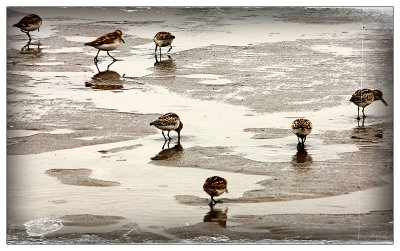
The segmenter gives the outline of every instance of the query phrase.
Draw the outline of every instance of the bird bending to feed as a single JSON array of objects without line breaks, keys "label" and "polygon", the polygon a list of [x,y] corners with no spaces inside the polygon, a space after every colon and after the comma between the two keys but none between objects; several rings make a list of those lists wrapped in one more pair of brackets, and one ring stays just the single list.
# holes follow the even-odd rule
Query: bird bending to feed
[{"label": "bird bending to feed", "polygon": [[212,207],[217,203],[222,201],[215,201],[214,198],[215,196],[219,196],[225,192],[228,193],[227,186],[227,182],[224,178],[217,176],[213,176],[208,178],[207,178],[203,186],[203,190],[208,194],[211,196],[210,207]]},{"label": "bird bending to feed", "polygon": [[124,44],[125,43],[123,39],[122,38],[122,31],[120,30],[115,30],[114,32],[110,33],[109,33],[98,38],[91,42],[86,43],[83,45],[87,46],[91,46],[99,50],[93,61],[97,62],[97,58],[99,54],[100,50],[107,51],[107,55],[111,57],[115,62],[117,60],[109,54],[109,51],[113,50],[119,47],[121,43],[121,40]]},{"label": "bird bending to feed", "polygon": [[29,41],[31,41],[31,37],[29,33],[31,31],[38,30],[39,32],[39,29],[42,23],[42,19],[37,15],[35,14],[31,14],[24,17],[17,23],[12,26],[17,27],[21,29],[21,31],[28,35],[29,39]]},{"label": "bird bending to feed", "polygon": [[168,137],[170,141],[171,139],[169,135],[169,134],[172,129],[178,133],[178,143],[180,140],[180,132],[183,128],[183,124],[180,120],[179,116],[177,114],[173,113],[168,113],[161,116],[156,120],[155,121],[150,123],[150,125],[154,125],[157,128],[161,130],[165,140],[167,141],[167,139],[165,135],[164,136],[164,131],[168,131]]},{"label": "bird bending to feed", "polygon": [[[312,124],[310,120],[301,118],[293,121],[292,126],[291,124],[292,132],[297,136],[298,140],[298,146],[304,146],[304,142],[306,141],[306,137],[311,133],[312,129]],[[300,141],[301,138],[301,143]]]},{"label": "bird bending to feed", "polygon": [[159,47],[160,49],[160,54],[161,56],[161,47],[163,47],[170,46],[169,50],[166,52],[168,52],[172,49],[172,45],[171,44],[175,36],[168,32],[165,32],[161,31],[163,32],[158,32],[154,37],[154,39],[153,39],[156,45],[155,48],[155,55],[157,52],[157,47]]},{"label": "bird bending to feed", "polygon": [[383,100],[383,95],[382,91],[378,90],[362,89],[359,90],[355,91],[352,95],[351,99],[349,101],[353,102],[354,104],[358,106],[358,115],[357,119],[360,120],[359,111],[361,106],[362,108],[363,118],[365,118],[364,110],[366,106],[370,105],[372,103],[376,100],[381,100],[387,107],[388,105],[384,99]]}]

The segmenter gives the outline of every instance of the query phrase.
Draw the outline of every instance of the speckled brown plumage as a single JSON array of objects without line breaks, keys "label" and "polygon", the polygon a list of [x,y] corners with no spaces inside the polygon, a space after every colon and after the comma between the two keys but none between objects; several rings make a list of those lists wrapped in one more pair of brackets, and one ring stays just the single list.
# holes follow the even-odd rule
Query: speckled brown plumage
[{"label": "speckled brown plumage", "polygon": [[[12,26],[17,27],[23,29],[30,27],[30,26],[40,26],[42,22],[42,19],[37,15],[35,14],[31,14],[24,17],[17,23]],[[38,29],[40,27],[36,28]]]},{"label": "speckled brown plumage", "polygon": [[367,106],[371,104],[376,100],[381,100],[386,106],[388,105],[384,99],[383,100],[383,95],[382,91],[378,90],[362,89],[355,91],[350,99],[351,102],[358,106],[358,115],[357,119],[360,119],[359,112],[359,108],[362,107],[363,116],[365,119],[364,108]]},{"label": "speckled brown plumage", "polygon": [[176,37],[174,36],[169,32],[166,32],[162,31],[160,32],[159,32],[155,35],[154,40],[168,40],[173,39]]},{"label": "speckled brown plumage", "polygon": [[107,55],[111,57],[115,62],[117,60],[109,54],[109,51],[113,50],[117,48],[118,48],[121,43],[121,42],[125,43],[123,39],[122,38],[122,31],[118,30],[115,30],[114,32],[106,34],[90,42],[83,44],[86,46],[91,46],[99,50],[98,51],[98,52],[94,59],[95,62],[97,62],[97,58],[99,54],[100,50],[107,51]]},{"label": "speckled brown plumage", "polygon": [[98,45],[114,43],[118,38],[118,40],[121,39],[122,41],[122,31],[118,30],[115,30],[115,31],[104,35],[98,38],[93,41],[84,44],[90,46],[94,46]]},{"label": "speckled brown plumage", "polygon": [[31,14],[24,17],[17,23],[12,26],[17,27],[21,29],[21,31],[27,34],[29,38],[29,41],[31,41],[31,37],[29,33],[31,31],[38,30],[39,32],[39,29],[42,23],[42,19],[37,15],[35,14]]},{"label": "speckled brown plumage", "polygon": [[203,186],[203,190],[211,196],[211,199],[210,206],[216,205],[214,204],[218,202],[214,200],[215,195],[216,196],[218,196],[226,192],[228,193],[227,187],[227,183],[226,179],[223,178],[218,176],[214,176],[207,178]]},{"label": "speckled brown plumage", "polygon": [[[293,133],[297,136],[298,140],[298,145],[304,146],[304,142],[306,141],[306,137],[311,133],[313,126],[312,128],[312,124],[310,120],[302,118],[301,118],[293,121],[291,126],[292,130]],[[300,141],[301,138],[301,143]]]},{"label": "speckled brown plumage", "polygon": [[160,58],[161,56],[161,47],[170,46],[168,53],[172,48],[172,42],[175,38],[175,36],[168,32],[160,31],[162,32],[159,32],[155,35],[153,40],[155,43],[156,44],[155,49],[155,55],[157,52],[157,47],[160,47]]},{"label": "speckled brown plumage", "polygon": [[178,134],[178,142],[180,139],[180,132],[183,128],[183,124],[180,120],[179,116],[177,114],[170,112],[172,113],[168,113],[161,116],[156,120],[150,123],[150,125],[152,125],[161,130],[166,141],[167,139],[165,136],[163,131],[168,131],[168,135],[170,141],[172,139],[169,137],[169,133],[171,130],[175,130]]}]

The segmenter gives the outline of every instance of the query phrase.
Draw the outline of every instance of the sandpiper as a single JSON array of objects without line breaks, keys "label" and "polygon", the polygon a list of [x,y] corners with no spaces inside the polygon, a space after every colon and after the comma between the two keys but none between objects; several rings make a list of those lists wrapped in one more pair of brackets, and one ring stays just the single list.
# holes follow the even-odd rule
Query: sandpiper
[{"label": "sandpiper", "polygon": [[100,50],[107,51],[108,56],[109,56],[115,61],[117,60],[109,54],[109,51],[113,50],[117,48],[118,48],[121,43],[121,40],[124,44],[125,43],[123,39],[122,38],[122,31],[120,30],[115,30],[114,32],[110,33],[109,33],[98,38],[91,42],[86,43],[83,45],[87,46],[91,46],[99,50],[93,61],[97,62],[97,58],[99,54]]},{"label": "sandpiper", "polygon": [[155,48],[155,55],[157,52],[157,47],[159,47],[160,49],[160,54],[161,56],[161,47],[163,47],[170,46],[169,50],[166,52],[168,52],[172,49],[172,45],[171,44],[175,36],[168,32],[165,32],[161,31],[156,34],[153,39],[156,45]]},{"label": "sandpiper", "polygon": [[37,15],[35,14],[31,14],[24,17],[17,23],[12,26],[17,27],[21,29],[21,31],[28,35],[30,41],[32,40],[30,35],[29,32],[31,31],[38,30],[39,33],[39,29],[42,23],[42,19]]},{"label": "sandpiper", "polygon": [[217,203],[222,201],[215,201],[214,198],[215,196],[219,196],[225,192],[229,193],[228,192],[227,187],[227,183],[226,179],[223,178],[218,176],[214,176],[207,178],[203,186],[203,190],[211,196],[210,207],[212,207]]},{"label": "sandpiper", "polygon": [[154,125],[157,128],[161,130],[165,140],[167,141],[167,139],[165,135],[164,136],[164,131],[168,131],[168,137],[170,141],[171,139],[169,135],[169,134],[172,129],[178,133],[178,143],[180,140],[180,132],[183,128],[183,124],[180,120],[179,116],[177,114],[173,113],[168,113],[161,116],[156,120],[155,121],[150,123],[150,125]]},{"label": "sandpiper", "polygon": [[378,90],[362,89],[354,92],[350,100],[348,100],[354,103],[354,104],[358,106],[358,115],[357,119],[360,120],[359,112],[359,108],[362,107],[363,118],[365,118],[364,110],[366,106],[370,105],[372,103],[376,100],[381,100],[387,107],[388,105],[384,99],[383,100],[383,95],[382,91]]},{"label": "sandpiper", "polygon": [[[298,140],[298,146],[304,146],[304,142],[306,141],[306,137],[311,133],[312,129],[312,124],[310,120],[301,118],[293,121],[292,126],[291,124],[292,132],[297,136]],[[300,141],[301,138],[301,143]]]}]

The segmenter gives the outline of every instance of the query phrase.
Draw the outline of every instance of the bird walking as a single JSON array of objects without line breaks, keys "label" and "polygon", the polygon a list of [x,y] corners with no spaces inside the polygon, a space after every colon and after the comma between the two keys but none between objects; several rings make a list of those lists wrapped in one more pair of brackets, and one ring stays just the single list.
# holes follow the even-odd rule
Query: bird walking
[{"label": "bird walking", "polygon": [[106,34],[96,39],[95,40],[84,44],[86,46],[91,46],[99,50],[94,60],[96,62],[98,61],[97,58],[99,54],[100,50],[107,51],[107,55],[109,56],[115,61],[117,60],[109,54],[109,51],[113,50],[119,47],[121,43],[121,42],[125,43],[123,39],[122,38],[122,31],[120,30],[115,30],[114,32]]},{"label": "bird walking", "polygon": [[362,107],[363,118],[365,118],[366,117],[364,111],[365,107],[371,104],[376,100],[381,100],[387,107],[388,105],[384,99],[383,100],[383,95],[382,91],[378,90],[362,89],[359,90],[355,91],[352,95],[351,99],[349,101],[353,102],[354,104],[358,106],[358,115],[357,119],[360,120],[360,114],[359,116],[360,111],[360,107]]},{"label": "bird walking", "polygon": [[178,133],[178,142],[180,142],[180,132],[183,128],[183,124],[180,119],[178,115],[174,113],[168,113],[161,116],[156,120],[150,123],[151,127],[152,125],[161,130],[162,130],[162,134],[166,142],[168,140],[167,139],[164,133],[164,131],[168,131],[167,135],[169,140],[171,140],[169,134],[172,129]]},{"label": "bird walking", "polygon": [[42,23],[42,19],[37,15],[35,14],[31,14],[24,17],[17,23],[13,25],[13,27],[17,27],[21,29],[22,32],[28,35],[29,41],[29,42],[32,40],[30,35],[29,32],[31,31],[38,30],[39,33],[39,29]]},{"label": "bird walking", "polygon": [[207,178],[203,186],[203,190],[208,194],[211,196],[211,200],[209,204],[211,208],[212,207],[216,205],[215,204],[220,202],[222,201],[216,201],[215,202],[214,197],[222,195],[224,192],[228,193],[227,185],[227,181],[223,178],[218,176],[214,176]]},{"label": "bird walking", "polygon": [[157,54],[157,47],[159,47],[160,54],[161,56],[161,47],[171,46],[167,52],[169,52],[172,48],[172,41],[174,40],[175,36],[168,32],[166,32],[160,31],[162,32],[158,32],[154,37],[153,41],[154,41],[156,45],[155,48],[155,54]]},{"label": "bird walking", "polygon": [[[306,138],[312,131],[312,124],[310,120],[301,118],[293,121],[292,126],[291,124],[292,132],[297,136],[298,142],[298,146],[304,146],[305,140],[306,142]],[[301,138],[301,143],[300,141]]]}]

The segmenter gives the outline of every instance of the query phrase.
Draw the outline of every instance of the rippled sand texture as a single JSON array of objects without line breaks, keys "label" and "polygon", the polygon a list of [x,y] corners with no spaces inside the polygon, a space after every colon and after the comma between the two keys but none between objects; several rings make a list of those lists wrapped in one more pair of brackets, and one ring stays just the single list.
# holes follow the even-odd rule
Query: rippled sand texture
[{"label": "rippled sand texture", "polygon": [[[7,12],[7,244],[215,243],[393,243],[393,8],[157,8],[113,7],[101,8],[11,7]],[[112,62],[105,52],[100,53],[97,66],[93,61],[97,51],[82,44],[116,29],[122,30],[125,43],[110,53],[120,61]],[[352,93],[361,88],[381,89],[388,107],[377,101],[367,107],[365,120],[356,121],[357,107],[349,101]],[[172,141],[165,143],[160,131],[148,124],[167,112],[176,112],[184,124],[179,143],[176,132],[171,132]],[[211,209],[208,205],[210,197],[201,189],[205,179],[217,175],[228,180],[228,193],[218,197],[223,201]],[[42,16],[43,24],[39,32],[31,32],[32,42],[28,47],[25,35],[12,25],[29,12]],[[297,140],[290,128],[293,119],[304,117],[312,121],[313,129],[303,148],[297,147]],[[174,35],[173,49],[155,57],[153,37],[157,32],[166,30]]]}]

